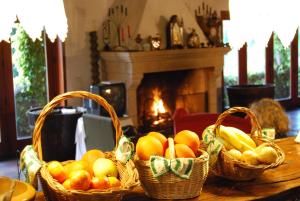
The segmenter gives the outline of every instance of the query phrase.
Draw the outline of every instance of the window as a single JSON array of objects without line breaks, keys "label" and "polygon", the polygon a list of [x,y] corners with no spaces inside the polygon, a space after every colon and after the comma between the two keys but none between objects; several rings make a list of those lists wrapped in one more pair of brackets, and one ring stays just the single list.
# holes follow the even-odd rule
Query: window
[{"label": "window", "polygon": [[274,34],[274,73],[275,93],[275,97],[276,99],[289,98],[290,96],[290,90],[291,88],[290,83],[290,79],[291,59],[291,52],[290,48],[285,49],[276,34]]},{"label": "window", "polygon": [[247,43],[247,76],[248,84],[265,84],[265,65],[266,61],[265,56],[266,56],[265,52],[265,48],[263,46],[259,45],[253,40],[251,42]]}]

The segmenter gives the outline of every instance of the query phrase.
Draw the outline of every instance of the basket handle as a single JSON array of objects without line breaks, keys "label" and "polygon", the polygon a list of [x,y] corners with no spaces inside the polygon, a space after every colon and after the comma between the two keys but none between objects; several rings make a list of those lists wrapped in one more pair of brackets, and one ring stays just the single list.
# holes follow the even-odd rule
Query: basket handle
[{"label": "basket handle", "polygon": [[61,94],[52,99],[49,103],[45,105],[36,121],[33,133],[33,146],[34,150],[38,153],[39,160],[43,160],[42,154],[41,137],[41,131],[45,120],[48,114],[57,106],[63,101],[64,101],[71,98],[82,98],[91,99],[101,105],[109,114],[112,120],[112,123],[115,129],[116,133],[115,137],[116,143],[116,148],[118,144],[118,141],[123,134],[123,132],[118,118],[112,106],[102,97],[98,95],[96,95],[86,91],[71,91],[73,92],[69,92]]},{"label": "basket handle", "polygon": [[235,113],[242,112],[247,114],[251,120],[251,129],[250,136],[253,137],[255,136],[255,132],[259,138],[262,138],[262,134],[261,127],[255,115],[249,108],[243,107],[232,107],[225,111],[221,114],[218,117],[217,121],[215,122],[215,126],[213,132],[214,133],[220,129],[220,126],[223,121],[227,116],[232,114]]}]

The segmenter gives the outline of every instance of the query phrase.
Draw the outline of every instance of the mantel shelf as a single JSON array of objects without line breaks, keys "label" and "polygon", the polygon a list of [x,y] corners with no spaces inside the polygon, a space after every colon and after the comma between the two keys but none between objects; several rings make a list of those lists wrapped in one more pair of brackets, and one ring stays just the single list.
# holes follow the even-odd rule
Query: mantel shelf
[{"label": "mantel shelf", "polygon": [[205,48],[183,49],[166,50],[148,51],[102,51],[100,54],[101,58],[107,61],[108,61],[131,62],[160,60],[163,59],[176,59],[185,58],[183,59],[190,58],[209,57],[224,56],[227,52],[231,51],[229,47],[217,47],[215,48]]}]

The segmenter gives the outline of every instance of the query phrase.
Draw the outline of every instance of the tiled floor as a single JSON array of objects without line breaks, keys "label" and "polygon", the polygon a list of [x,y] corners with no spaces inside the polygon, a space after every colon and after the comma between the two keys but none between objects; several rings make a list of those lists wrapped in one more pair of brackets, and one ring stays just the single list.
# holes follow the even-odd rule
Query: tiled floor
[{"label": "tiled floor", "polygon": [[[7,176],[13,178],[18,178],[18,170],[17,159],[9,159],[11,160],[0,161],[0,176]],[[295,136],[300,129],[300,108],[295,110],[289,111],[287,111],[288,116],[290,120],[290,132],[287,134],[290,136]],[[22,174],[21,173],[21,178],[23,178]]]}]

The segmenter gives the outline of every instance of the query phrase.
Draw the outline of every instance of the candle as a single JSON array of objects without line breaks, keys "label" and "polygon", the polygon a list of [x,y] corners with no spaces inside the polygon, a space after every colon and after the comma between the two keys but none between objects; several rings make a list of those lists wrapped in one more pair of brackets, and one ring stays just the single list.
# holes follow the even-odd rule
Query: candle
[{"label": "candle", "polygon": [[123,13],[123,5],[121,5],[121,13]]},{"label": "candle", "polygon": [[121,30],[122,42],[126,41],[125,40],[124,31],[123,27],[121,27]]},{"label": "candle", "polygon": [[198,14],[200,14],[200,6],[198,6]]},{"label": "candle", "polygon": [[110,18],[111,12],[110,7],[108,10],[108,15]]},{"label": "candle", "polygon": [[127,7],[125,7],[125,16],[127,16]]},{"label": "candle", "polygon": [[128,37],[131,38],[130,29],[130,25],[127,25]]},{"label": "candle", "polygon": [[195,16],[197,16],[197,10],[195,8]]},{"label": "candle", "polygon": [[111,13],[113,16],[114,12],[114,8],[111,9]]}]

